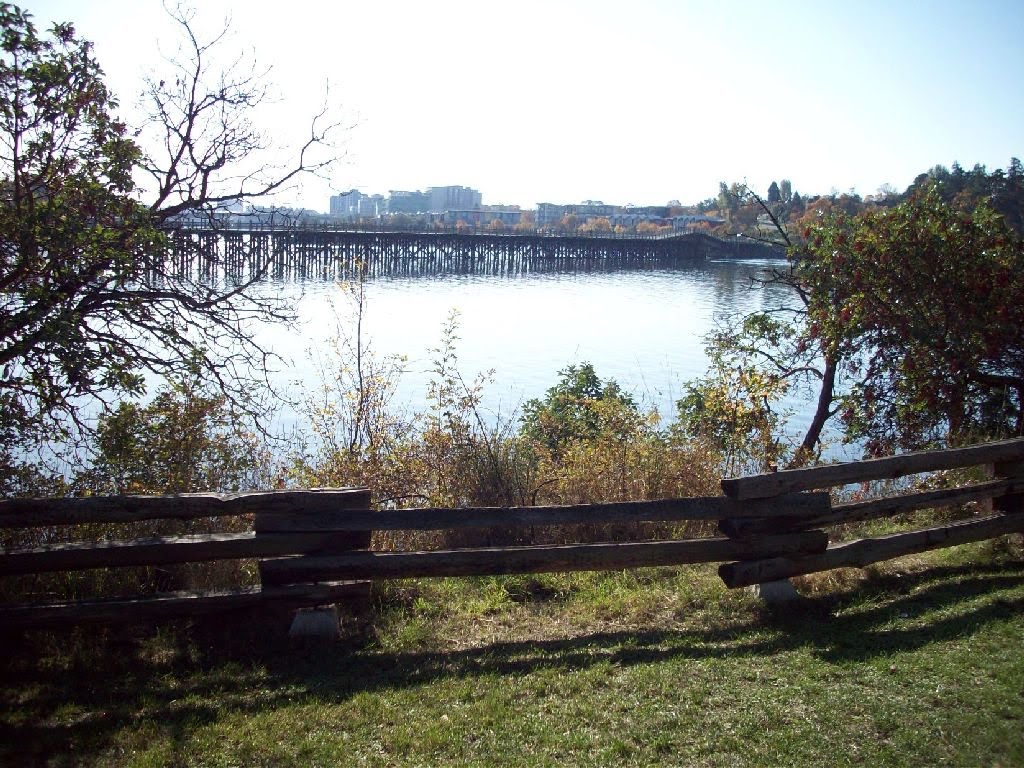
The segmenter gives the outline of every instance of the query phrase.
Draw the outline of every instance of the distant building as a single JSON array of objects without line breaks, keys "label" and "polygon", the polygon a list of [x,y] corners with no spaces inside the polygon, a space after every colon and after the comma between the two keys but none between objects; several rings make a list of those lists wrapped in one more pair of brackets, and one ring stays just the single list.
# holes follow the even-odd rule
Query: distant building
[{"label": "distant building", "polygon": [[376,218],[387,214],[387,200],[382,194],[375,194],[373,195],[365,195],[360,199],[358,211],[360,218]]},{"label": "distant building", "polygon": [[629,205],[621,209],[621,213],[646,216],[652,219],[667,219],[669,216],[669,208],[666,206],[637,206]]},{"label": "distant building", "polygon": [[383,195],[378,194],[372,195],[366,195],[354,189],[348,192],[330,197],[329,213],[332,218],[357,219],[376,218],[383,215],[387,212],[387,202]]},{"label": "distant building", "polygon": [[522,216],[522,211],[516,206],[489,206],[460,210],[450,209],[444,212],[442,222],[447,225],[455,225],[462,222],[470,226],[480,228],[485,227],[496,220],[501,222],[505,227],[513,227],[520,223]]},{"label": "distant building", "polygon": [[704,224],[714,227],[726,223],[725,219],[717,217],[711,217],[703,215],[680,215],[671,218],[672,227],[676,230],[692,230]]},{"label": "distant building", "polygon": [[627,229],[634,228],[641,223],[652,223],[660,226],[669,224],[663,216],[659,216],[649,213],[639,213],[631,211],[627,213],[617,213],[608,217],[612,226],[619,227],[623,227]]},{"label": "distant building", "polygon": [[537,208],[536,223],[538,227],[543,227],[556,224],[560,221],[565,214],[564,210],[566,206],[559,205],[548,203],[539,203]]},{"label": "distant building", "polygon": [[331,216],[340,217],[353,217],[358,215],[359,202],[363,196],[359,191],[353,189],[348,192],[332,196],[330,198],[329,212]]},{"label": "distant building", "polygon": [[616,206],[604,204],[604,202],[588,200],[578,205],[559,205],[547,203],[538,203],[537,226],[541,227],[558,224],[565,215],[575,215],[581,224],[592,219],[610,217],[620,209]]},{"label": "distant building", "polygon": [[457,186],[445,186],[441,187],[432,187],[427,190],[429,197],[429,212],[441,213],[451,210],[470,210],[480,208],[482,203],[482,196],[480,192],[467,187]]},{"label": "distant building", "polygon": [[[518,206],[483,205],[481,192],[461,185],[428,187],[426,191],[391,190],[387,197],[379,194],[367,195],[355,189],[330,197],[330,215],[334,218],[361,220],[379,218],[389,214],[402,214],[429,222],[440,222],[451,225],[461,221],[471,226],[482,227],[496,220],[510,227],[520,223],[523,214]],[[613,226],[632,228],[645,221],[685,231],[700,225],[719,225],[723,220],[697,215],[672,216],[670,206],[616,206],[593,200],[585,200],[578,204],[538,203],[534,224],[539,228],[558,226],[565,216],[575,216],[577,226],[598,219],[607,218]]]},{"label": "distant building", "polygon": [[367,195],[355,190],[332,196],[329,208],[331,217],[352,219],[381,217],[388,213],[412,215],[441,214],[449,210],[470,210],[479,209],[482,204],[482,196],[480,192],[471,188],[462,186],[429,187],[426,191],[391,190],[387,198],[379,194]]}]

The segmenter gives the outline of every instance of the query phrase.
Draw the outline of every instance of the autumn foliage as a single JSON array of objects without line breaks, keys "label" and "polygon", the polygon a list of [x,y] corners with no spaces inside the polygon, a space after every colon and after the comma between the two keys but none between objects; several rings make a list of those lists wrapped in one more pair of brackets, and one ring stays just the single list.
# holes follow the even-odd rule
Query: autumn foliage
[{"label": "autumn foliage", "polygon": [[967,213],[943,201],[934,187],[893,208],[869,210],[855,217],[840,213],[807,230],[805,244],[794,255],[797,273],[809,297],[807,321],[810,337],[829,339],[841,352],[854,385],[840,412],[848,438],[867,440],[872,451],[917,447],[947,436],[954,441],[969,439],[972,435],[1001,436],[1024,433],[1021,405],[1024,394],[1024,244],[1000,216],[984,203]]}]

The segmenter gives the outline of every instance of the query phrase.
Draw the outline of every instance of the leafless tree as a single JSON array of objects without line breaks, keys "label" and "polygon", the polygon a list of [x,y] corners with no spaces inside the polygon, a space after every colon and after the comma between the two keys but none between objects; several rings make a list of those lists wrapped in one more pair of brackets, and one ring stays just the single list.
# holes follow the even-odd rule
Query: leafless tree
[{"label": "leafless tree", "polygon": [[266,379],[269,354],[252,335],[256,322],[291,322],[294,309],[260,288],[267,264],[255,260],[242,279],[210,278],[180,267],[168,254],[168,230],[183,214],[217,220],[216,213],[240,202],[255,202],[287,190],[309,175],[325,174],[340,154],[335,143],[344,127],[331,117],[328,103],[309,118],[308,131],[291,155],[283,155],[259,129],[254,114],[268,96],[267,74],[242,56],[217,70],[215,53],[226,44],[227,27],[207,41],[197,35],[194,12],[182,5],[167,8],[183,39],[182,49],[165,63],[172,72],[149,80],[145,93],[151,107],[146,122],[133,134],[116,116],[117,102],[107,88],[89,43],[79,38],[71,24],[56,25],[48,37],[38,34],[29,14],[6,4],[0,11],[5,43],[0,55],[0,118],[6,138],[0,145],[0,462],[13,446],[41,438],[68,441],[94,427],[88,402],[99,403],[99,414],[126,395],[139,395],[153,379],[190,377],[211,383],[231,404],[258,418],[264,409],[252,395]]}]

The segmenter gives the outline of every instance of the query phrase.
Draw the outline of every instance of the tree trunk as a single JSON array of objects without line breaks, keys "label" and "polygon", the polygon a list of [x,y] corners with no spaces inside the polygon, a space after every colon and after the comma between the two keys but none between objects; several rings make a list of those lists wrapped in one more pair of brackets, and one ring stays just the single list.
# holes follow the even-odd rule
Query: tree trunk
[{"label": "tree trunk", "polygon": [[826,353],[825,364],[816,409],[814,415],[800,446],[787,468],[795,468],[805,465],[813,456],[825,424],[832,414],[831,408],[833,403],[838,360]]}]

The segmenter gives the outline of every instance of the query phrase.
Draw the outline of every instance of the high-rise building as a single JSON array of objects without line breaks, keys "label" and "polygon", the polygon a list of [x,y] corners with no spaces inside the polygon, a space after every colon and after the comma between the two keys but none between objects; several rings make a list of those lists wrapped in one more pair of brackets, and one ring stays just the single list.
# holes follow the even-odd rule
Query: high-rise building
[{"label": "high-rise building", "polygon": [[372,195],[363,195],[359,202],[358,213],[361,218],[376,218],[382,216],[387,212],[387,202],[383,195],[378,194]]},{"label": "high-rise building", "polygon": [[360,218],[375,217],[390,213],[414,214],[441,213],[451,210],[471,210],[480,209],[483,197],[479,191],[464,186],[445,186],[443,187],[431,187],[426,191],[411,191],[391,190],[387,199],[381,195],[365,195],[356,190],[332,196],[330,200],[330,214],[335,217]]},{"label": "high-rise building", "polygon": [[429,212],[442,213],[449,210],[471,210],[479,208],[483,202],[481,193],[471,188],[460,186],[443,186],[441,187],[430,187],[427,191],[429,198]]},{"label": "high-rise building", "polygon": [[332,196],[331,195],[329,211],[330,215],[340,217],[353,217],[359,215],[359,207],[361,199],[366,197],[357,190],[353,189],[348,192]]}]

